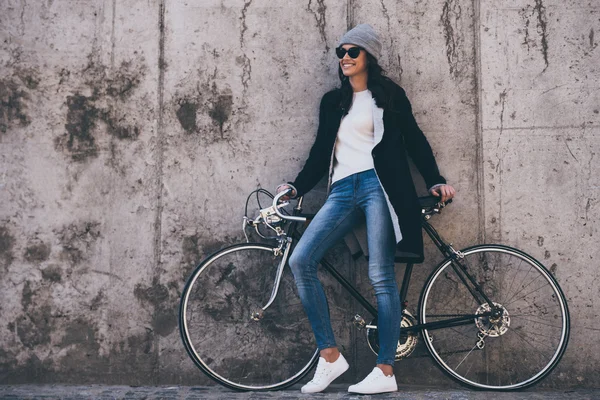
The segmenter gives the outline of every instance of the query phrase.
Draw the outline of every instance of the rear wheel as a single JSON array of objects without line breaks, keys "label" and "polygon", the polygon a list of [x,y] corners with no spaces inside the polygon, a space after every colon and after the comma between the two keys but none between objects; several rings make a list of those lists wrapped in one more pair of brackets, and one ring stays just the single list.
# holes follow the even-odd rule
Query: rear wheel
[{"label": "rear wheel", "polygon": [[446,260],[432,273],[423,290],[420,302],[420,323],[427,323],[470,315],[481,315],[463,325],[437,329],[423,330],[423,338],[428,349],[441,368],[459,382],[476,388],[490,390],[509,390],[525,388],[539,382],[556,366],[565,351],[569,336],[569,315],[566,300],[557,282],[548,270],[534,258],[516,249],[498,245],[480,245],[463,250],[464,258],[459,260],[499,310],[496,317],[482,315],[492,308],[486,303],[476,301],[452,266],[451,260]]},{"label": "rear wheel", "polygon": [[259,320],[252,319],[252,315],[268,302],[275,281],[276,271],[282,259],[269,245],[251,243],[231,246],[211,255],[198,266],[189,279],[184,289],[180,303],[179,322],[181,336],[188,354],[199,368],[214,380],[232,389],[256,391],[282,389],[295,383],[307,374],[317,361],[318,355],[311,328],[297,294],[292,275],[287,268],[284,272],[277,297]]}]

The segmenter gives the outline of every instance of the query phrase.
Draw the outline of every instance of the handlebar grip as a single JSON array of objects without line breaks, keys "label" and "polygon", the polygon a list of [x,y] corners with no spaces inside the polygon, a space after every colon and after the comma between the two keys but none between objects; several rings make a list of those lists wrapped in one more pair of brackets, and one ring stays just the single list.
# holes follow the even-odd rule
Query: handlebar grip
[{"label": "handlebar grip", "polygon": [[[432,197],[436,198],[438,202],[442,203],[441,198],[441,196],[431,195]],[[452,199],[448,199],[447,201],[443,202],[444,205],[448,205],[448,204],[452,203]]]}]

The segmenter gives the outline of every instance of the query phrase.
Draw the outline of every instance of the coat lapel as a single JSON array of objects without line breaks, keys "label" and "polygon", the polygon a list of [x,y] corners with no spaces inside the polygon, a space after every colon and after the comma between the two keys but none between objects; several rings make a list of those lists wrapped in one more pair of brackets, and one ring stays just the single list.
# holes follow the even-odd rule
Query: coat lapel
[{"label": "coat lapel", "polygon": [[[377,146],[381,141],[383,137],[384,131],[384,123],[383,118],[384,110],[376,105],[375,98],[372,101],[373,118],[374,134],[374,146]],[[387,205],[389,210],[393,225],[396,239],[397,243],[402,240],[402,232],[401,234],[398,218],[385,189],[380,181],[386,200]],[[377,173],[377,169],[375,168],[376,173],[379,180],[379,176]]]}]

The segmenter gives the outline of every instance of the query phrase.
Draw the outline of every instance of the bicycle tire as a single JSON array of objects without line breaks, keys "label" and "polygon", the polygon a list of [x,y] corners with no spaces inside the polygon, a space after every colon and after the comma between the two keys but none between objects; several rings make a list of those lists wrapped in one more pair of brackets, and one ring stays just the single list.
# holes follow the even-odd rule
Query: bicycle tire
[{"label": "bicycle tire", "polygon": [[[213,380],[231,389],[242,391],[266,391],[286,388],[301,380],[316,364],[318,356],[313,334],[297,294],[291,273],[284,271],[278,295],[273,303],[264,313],[264,317],[258,321],[253,321],[250,315],[268,302],[275,278],[275,271],[283,256],[274,254],[274,247],[259,243],[244,243],[227,247],[209,256],[199,264],[189,278],[182,293],[179,310],[179,329],[186,351],[198,368]],[[281,354],[281,359],[276,359],[277,354]]]},{"label": "bicycle tire", "polygon": [[[490,244],[469,247],[461,251],[470,274],[477,280],[492,302],[502,305],[504,311],[502,317],[494,322],[488,317],[475,318],[469,325],[432,330],[423,329],[421,333],[427,349],[438,366],[449,376],[465,386],[482,390],[508,391],[526,388],[540,382],[556,367],[566,350],[570,332],[570,318],[566,299],[555,278],[541,263],[531,256],[519,250],[508,246]],[[447,258],[436,267],[427,280],[420,297],[419,308],[419,319],[422,324],[454,316],[476,314],[487,310],[487,303],[478,305],[460,280],[451,266],[451,259]],[[464,348],[459,348],[461,339],[469,344]],[[483,335],[483,348],[479,348],[478,343]],[[526,346],[525,352],[520,351],[519,346]],[[525,378],[512,378],[522,373]],[[541,352],[548,347],[547,355]],[[526,268],[519,269],[524,263]],[[534,367],[532,363],[541,365]]]}]

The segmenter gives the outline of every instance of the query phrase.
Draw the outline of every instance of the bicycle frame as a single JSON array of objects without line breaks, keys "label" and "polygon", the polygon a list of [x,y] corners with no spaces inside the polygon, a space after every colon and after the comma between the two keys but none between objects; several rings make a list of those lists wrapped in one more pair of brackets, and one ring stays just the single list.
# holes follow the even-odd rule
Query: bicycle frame
[{"label": "bicycle frame", "polygon": [[[426,323],[422,323],[403,328],[403,332],[418,332],[425,329],[432,330],[469,324],[473,323],[474,319],[494,315],[496,307],[473,277],[468,272],[466,266],[461,263],[462,254],[454,249],[451,244],[445,242],[432,225],[427,222],[429,215],[422,215],[422,227],[444,257],[449,258],[453,269],[478,303],[487,302],[490,306],[491,311],[478,314],[470,314],[457,316],[447,319]],[[322,259],[320,263],[344,289],[368,311],[375,320],[378,316],[376,308],[366,299],[360,293],[328,260]],[[407,263],[401,287],[399,293],[403,313],[406,308],[408,289],[413,267],[413,263]],[[287,236],[297,240],[301,236],[297,229],[300,218],[295,218],[286,231]],[[302,213],[302,197],[293,211],[293,217],[302,217],[310,219],[312,215]],[[375,329],[377,327],[369,324],[369,328]],[[281,262],[287,262],[286,258]],[[291,247],[291,242],[287,245]]]},{"label": "bicycle frame", "polygon": [[[428,221],[432,215],[440,213],[447,203],[433,196],[419,198],[422,227],[444,258],[431,273],[423,287],[417,316],[412,316],[408,309],[407,297],[414,264],[407,263],[397,300],[401,301],[401,332],[394,358],[398,360],[411,356],[421,335],[426,349],[444,372],[459,382],[478,389],[511,390],[531,386],[549,374],[564,354],[569,336],[569,315],[565,296],[553,276],[541,263],[520,250],[497,244],[476,245],[457,252]],[[198,367],[211,378],[227,387],[238,390],[272,390],[287,387],[301,380],[317,363],[320,350],[305,346],[311,335],[296,295],[288,296],[294,285],[284,274],[296,240],[306,233],[302,225],[315,216],[302,213],[302,197],[291,212],[286,201],[291,189],[280,190],[275,196],[259,187],[248,196],[242,225],[247,242],[228,246],[205,258],[196,268],[183,289],[179,309],[179,329],[187,352]],[[369,321],[357,314],[351,321],[358,329],[366,328],[367,344],[376,355],[380,350],[377,309],[357,289],[329,260],[323,259],[320,264],[373,318]],[[278,373],[265,375],[261,372],[273,348],[273,336],[281,337],[297,358]],[[259,214],[248,215],[248,200],[256,193]],[[487,337],[498,337],[510,331],[515,333],[507,339],[495,341],[496,346],[486,346]],[[254,229],[259,237],[271,242],[251,242],[245,229]],[[259,197],[261,193],[272,198],[272,205],[263,209]],[[207,334],[211,329],[219,332],[225,324],[236,328],[223,331],[224,336]],[[205,305],[210,290],[218,291],[215,300]],[[531,350],[533,357],[520,357],[521,350]],[[280,289],[287,295],[275,301]],[[239,346],[226,346],[232,341],[239,340]],[[503,305],[491,302],[491,296]],[[511,313],[505,307],[512,304]]]}]

